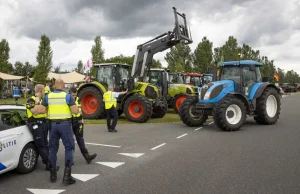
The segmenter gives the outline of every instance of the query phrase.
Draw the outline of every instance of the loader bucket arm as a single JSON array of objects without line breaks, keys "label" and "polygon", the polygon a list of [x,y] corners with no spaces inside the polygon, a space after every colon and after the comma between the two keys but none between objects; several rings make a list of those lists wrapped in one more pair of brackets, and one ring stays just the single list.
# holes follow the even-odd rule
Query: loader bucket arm
[{"label": "loader bucket arm", "polygon": [[[178,13],[175,7],[173,7],[175,19],[175,27],[172,32],[168,32],[156,37],[153,39],[147,42],[137,46],[137,50],[135,56],[131,74],[132,78],[137,78],[138,81],[143,81],[145,78],[147,72],[151,66],[153,57],[156,53],[164,51],[176,45],[182,41],[185,44],[189,44],[193,42],[187,26],[186,18],[185,14]],[[178,22],[180,17],[182,19],[182,23]]]}]

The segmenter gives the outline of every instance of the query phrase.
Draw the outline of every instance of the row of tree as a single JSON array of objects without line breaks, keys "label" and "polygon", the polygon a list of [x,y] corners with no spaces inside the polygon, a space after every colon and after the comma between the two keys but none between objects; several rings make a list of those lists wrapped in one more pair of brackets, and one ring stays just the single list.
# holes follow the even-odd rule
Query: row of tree
[{"label": "row of tree", "polygon": [[[253,50],[250,45],[244,44],[239,47],[237,39],[230,35],[228,39],[223,46],[214,48],[213,43],[205,37],[199,43],[193,53],[190,46],[182,43],[178,44],[170,49],[166,54],[165,59],[168,64],[169,69],[174,72],[197,72],[206,73],[209,68],[221,63],[223,61],[227,61],[249,59],[255,60],[263,63],[261,71],[263,77],[273,77],[274,73],[278,74],[280,78],[279,83],[300,83],[300,78],[298,73],[292,70],[286,72],[282,69],[274,66],[274,60],[269,60],[267,56],[261,55],[259,50]],[[53,52],[51,48],[51,40],[45,35],[42,34],[36,58],[37,64],[35,67],[28,62],[23,63],[18,61],[13,65],[9,62],[9,54],[10,50],[8,41],[4,39],[0,42],[0,72],[21,76],[26,76],[33,77],[36,82],[45,83],[48,74],[53,67],[52,56],[53,58]],[[133,64],[134,56],[127,56],[121,55],[105,59],[104,55],[105,51],[103,48],[101,37],[97,36],[94,40],[94,44],[91,49],[92,58],[94,63],[120,63]],[[80,73],[83,73],[83,64],[82,60],[78,60],[77,66],[74,70]],[[162,67],[161,61],[153,59],[151,67],[158,68]],[[54,67],[54,72],[58,73],[61,72],[59,66]],[[92,68],[91,73],[94,77],[96,73],[94,68]]]}]

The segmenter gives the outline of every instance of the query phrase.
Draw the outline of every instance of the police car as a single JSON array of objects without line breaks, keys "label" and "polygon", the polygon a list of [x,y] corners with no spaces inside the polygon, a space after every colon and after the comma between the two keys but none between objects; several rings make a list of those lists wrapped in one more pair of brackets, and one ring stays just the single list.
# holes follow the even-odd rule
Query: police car
[{"label": "police car", "polygon": [[26,109],[24,105],[0,105],[0,174],[11,170],[15,170],[19,173],[25,174],[32,172],[36,168],[38,157],[38,152],[34,144],[33,138],[31,133],[29,129],[26,124],[27,120]]}]

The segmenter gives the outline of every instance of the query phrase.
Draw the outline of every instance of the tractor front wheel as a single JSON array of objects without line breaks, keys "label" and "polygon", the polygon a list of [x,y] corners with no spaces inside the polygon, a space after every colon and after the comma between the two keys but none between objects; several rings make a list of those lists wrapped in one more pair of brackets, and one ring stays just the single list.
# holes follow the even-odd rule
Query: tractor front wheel
[{"label": "tractor front wheel", "polygon": [[149,99],[141,95],[137,94],[131,96],[125,101],[124,108],[124,112],[126,116],[126,118],[130,121],[139,123],[143,123],[148,121],[152,114],[152,104],[149,100]]},{"label": "tractor front wheel", "polygon": [[81,100],[81,102],[83,118],[89,119],[93,119],[101,117],[103,117],[105,114],[103,99],[101,92],[97,89],[93,87],[86,87],[79,92],[79,95],[78,95]]},{"label": "tractor front wheel", "polygon": [[198,101],[198,98],[196,97],[191,97],[193,96],[189,97],[184,101],[180,107],[179,114],[181,121],[188,126],[195,127],[199,126],[206,122],[206,121],[208,118],[208,116],[206,112],[199,113],[195,112],[196,108],[196,105]]},{"label": "tractor front wheel", "polygon": [[172,102],[172,106],[176,113],[179,113],[180,107],[182,103],[188,96],[184,94],[177,94],[179,95],[175,95]]},{"label": "tractor front wheel", "polygon": [[257,99],[256,108],[256,115],[254,118],[257,123],[262,124],[271,125],[276,123],[279,117],[281,108],[280,94],[277,92],[275,88],[269,87],[265,89],[260,98]]},{"label": "tractor front wheel", "polygon": [[168,105],[166,101],[163,105],[159,106],[157,106],[153,107],[153,112],[151,117],[154,118],[163,118],[167,112],[168,110]]},{"label": "tractor front wheel", "polygon": [[225,131],[236,131],[240,129],[244,123],[246,119],[246,107],[243,101],[231,95],[226,97],[225,97],[214,107],[213,111],[214,119],[214,123],[221,129]]}]

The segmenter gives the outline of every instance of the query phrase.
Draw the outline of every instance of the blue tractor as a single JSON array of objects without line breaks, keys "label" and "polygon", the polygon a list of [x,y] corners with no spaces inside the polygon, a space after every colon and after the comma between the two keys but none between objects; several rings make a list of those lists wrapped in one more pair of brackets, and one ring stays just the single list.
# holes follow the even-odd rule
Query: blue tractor
[{"label": "blue tractor", "polygon": [[276,123],[279,117],[280,112],[281,100],[280,90],[275,85],[268,82],[264,82],[263,83],[259,67],[263,65],[257,61],[249,60],[237,61],[223,62],[220,66],[220,73],[219,81],[211,82],[208,84],[203,85],[203,87],[199,89],[198,97],[189,97],[181,104],[179,115],[184,124],[194,127],[202,125],[208,118],[208,116],[213,116],[214,122],[219,128],[225,131],[236,131],[240,129],[246,120],[247,115],[254,116],[254,119],[257,123],[262,124],[271,125]]}]

